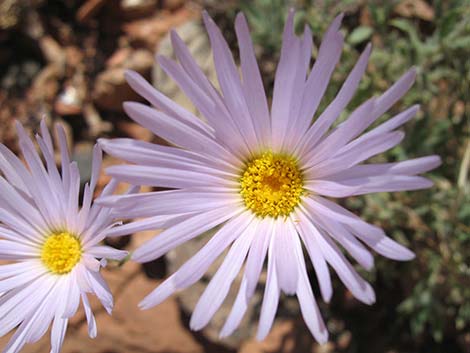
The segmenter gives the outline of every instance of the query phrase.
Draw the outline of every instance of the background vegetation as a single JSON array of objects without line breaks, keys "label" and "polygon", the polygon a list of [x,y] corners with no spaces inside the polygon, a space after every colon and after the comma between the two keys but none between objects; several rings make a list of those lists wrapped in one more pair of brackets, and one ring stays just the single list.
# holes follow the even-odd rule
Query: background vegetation
[{"label": "background vegetation", "polygon": [[[373,51],[366,74],[350,110],[370,96],[382,92],[410,67],[415,66],[418,72],[417,82],[401,102],[392,109],[392,114],[415,103],[421,104],[421,110],[417,117],[405,126],[406,137],[404,143],[376,160],[394,161],[437,153],[444,159],[442,166],[430,174],[436,186],[429,190],[416,192],[384,193],[348,199],[343,203],[370,221],[382,227],[393,237],[408,245],[418,255],[414,261],[402,264],[378,258],[375,272],[369,275],[377,291],[378,303],[369,310],[353,310],[338,295],[333,305],[326,309],[327,316],[345,319],[347,327],[352,330],[353,343],[349,352],[381,352],[386,347],[400,351],[445,352],[470,351],[470,184],[469,180],[470,158],[470,9],[469,1],[354,1],[308,1],[256,0],[242,2],[232,7],[231,17],[238,10],[244,11],[248,17],[264,68],[266,83],[272,83],[275,65],[271,63],[279,56],[283,22],[288,8],[293,6],[297,8],[296,23],[300,34],[305,22],[312,27],[316,45],[330,22],[340,11],[345,13],[343,24],[346,44],[338,67],[323,103],[323,107],[332,99],[367,42],[373,42]],[[215,7],[214,11],[221,11],[227,8]],[[344,290],[339,284],[337,290]]]}]

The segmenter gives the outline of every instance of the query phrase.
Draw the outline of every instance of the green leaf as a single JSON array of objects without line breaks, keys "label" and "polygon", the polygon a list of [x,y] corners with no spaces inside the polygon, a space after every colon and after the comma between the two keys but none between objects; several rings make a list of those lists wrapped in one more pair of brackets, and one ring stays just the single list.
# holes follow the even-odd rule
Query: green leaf
[{"label": "green leaf", "polygon": [[352,45],[356,45],[361,43],[367,40],[372,36],[373,30],[371,27],[367,26],[360,26],[353,30],[353,32],[349,35],[348,39],[348,43]]}]

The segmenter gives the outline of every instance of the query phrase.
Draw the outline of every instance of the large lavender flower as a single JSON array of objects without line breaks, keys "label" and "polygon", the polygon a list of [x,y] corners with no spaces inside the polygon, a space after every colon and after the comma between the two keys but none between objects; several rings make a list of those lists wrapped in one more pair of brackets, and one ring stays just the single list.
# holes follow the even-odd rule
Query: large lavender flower
[{"label": "large lavender flower", "polygon": [[221,92],[215,89],[201,71],[176,33],[170,34],[178,63],[160,56],[160,65],[180,86],[208,122],[203,122],[153,88],[135,72],[127,72],[128,83],[154,107],[128,102],[123,106],[131,118],[177,147],[169,147],[128,139],[102,140],[101,144],[106,152],[133,164],[108,167],[107,172],[119,180],[133,184],[169,188],[174,190],[102,198],[102,203],[116,206],[117,216],[145,218],[125,226],[129,232],[160,227],[167,229],[137,249],[132,258],[140,263],[154,260],[179,245],[218,225],[223,225],[200,251],[143,300],[140,307],[148,308],[160,303],[176,291],[188,287],[200,279],[211,264],[226,248],[231,247],[222,264],[197,303],[190,322],[191,329],[200,329],[206,325],[223,302],[234,279],[245,264],[241,285],[232,310],[220,335],[230,335],[240,322],[255,289],[267,254],[267,278],[257,337],[263,340],[272,325],[281,291],[289,295],[297,294],[304,320],[317,340],[324,343],[328,336],[309,283],[302,248],[303,243],[314,266],[323,299],[328,302],[333,294],[327,263],[331,266],[354,296],[368,305],[376,301],[373,289],[353,268],[339,248],[338,243],[366,270],[373,268],[373,257],[364,244],[386,257],[397,260],[411,260],[414,254],[385,235],[382,230],[363,221],[355,215],[328,199],[377,192],[421,189],[430,187],[432,182],[417,175],[441,164],[438,156],[430,156],[396,163],[362,164],[366,160],[395,146],[403,139],[404,133],[395,130],[414,116],[418,109],[415,105],[369,131],[363,132],[405,94],[415,80],[415,69],[411,70],[379,97],[369,99],[352,112],[346,121],[334,128],[333,124],[352,98],[365,71],[371,48],[367,46],[335,98],[315,121],[311,123],[342,51],[343,37],[339,31],[341,16],[337,17],[326,32],[315,63],[309,73],[313,38],[308,27],[301,38],[295,37],[291,11],[284,31],[281,55],[276,74],[271,110],[269,110],[246,21],[242,14],[237,15],[235,27],[240,50],[241,78],[226,42],[214,22],[204,13],[204,19],[211,43]]},{"label": "large lavender flower", "polygon": [[[90,337],[95,337],[97,332],[96,323],[88,299],[88,293],[96,295],[109,314],[113,306],[113,299],[109,289],[99,272],[106,263],[106,258],[119,260],[126,256],[127,252],[100,245],[105,236],[113,234],[119,228],[113,228],[111,209],[92,204],[93,194],[101,166],[101,149],[96,145],[94,149],[91,182],[85,186],[82,207],[79,208],[80,177],[76,162],[70,162],[64,130],[61,126],[57,127],[61,156],[61,175],[55,164],[52,139],[43,120],[41,124],[41,135],[36,137],[47,166],[46,170],[33,144],[21,125],[17,124],[20,146],[28,168],[6,147],[0,143],[0,169],[3,175],[0,179],[0,259],[10,263],[0,266],[0,337],[17,327],[16,332],[2,352],[7,353],[18,352],[27,343],[35,342],[43,336],[52,322],[51,339],[51,352],[59,352],[66,332],[68,319],[76,313],[80,300],[85,310]],[[104,189],[102,196],[113,192],[117,184],[114,180]]]}]

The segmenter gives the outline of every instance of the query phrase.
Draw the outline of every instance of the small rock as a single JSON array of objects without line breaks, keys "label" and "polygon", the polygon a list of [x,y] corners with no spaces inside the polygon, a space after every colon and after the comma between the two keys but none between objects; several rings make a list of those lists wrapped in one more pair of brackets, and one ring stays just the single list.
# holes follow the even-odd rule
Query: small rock
[{"label": "small rock", "polygon": [[50,63],[54,63],[58,65],[65,65],[65,54],[62,48],[56,40],[49,35],[42,37],[39,41],[39,46],[46,61]]},{"label": "small rock", "polygon": [[345,331],[338,337],[337,344],[338,348],[342,350],[346,350],[350,345],[352,339],[352,335],[350,331]]},{"label": "small rock", "polygon": [[80,177],[81,185],[83,185],[90,180],[91,176],[92,169],[93,149],[93,143],[84,141],[86,142],[77,142],[74,146],[72,156],[72,160],[76,161],[80,172]]},{"label": "small rock", "polygon": [[0,30],[8,30],[12,29],[16,27],[20,21],[21,16],[23,8],[21,2],[16,0],[2,0],[0,3]]},{"label": "small rock", "polygon": [[93,138],[97,138],[104,133],[110,132],[113,128],[111,123],[103,120],[98,112],[92,103],[86,103],[83,108],[83,114],[88,127],[88,135]]},{"label": "small rock", "polygon": [[[178,34],[186,45],[195,60],[215,87],[218,87],[218,84],[209,40],[200,19],[187,22],[175,29]],[[156,62],[153,71],[153,83],[161,92],[170,97],[177,103],[193,113],[200,116],[198,112],[190,100],[178,86],[173,79],[169,77]],[[159,44],[157,54],[167,57],[174,57],[173,49],[171,43],[170,36],[166,35]]]},{"label": "small rock", "polygon": [[99,11],[105,4],[109,0],[87,0],[81,6],[77,12],[77,13],[76,17],[78,22],[83,23],[87,22],[88,21],[98,13]]},{"label": "small rock", "polygon": [[143,17],[153,13],[157,8],[157,0],[121,0],[120,5],[120,11],[122,15],[125,19],[133,19]]},{"label": "small rock", "polygon": [[395,6],[394,11],[401,16],[406,17],[415,17],[424,20],[428,21],[432,21],[435,16],[435,12],[433,8],[427,3],[423,0],[403,0]]},{"label": "small rock", "polygon": [[120,67],[110,67],[97,76],[92,96],[95,103],[99,108],[110,111],[122,112],[122,103],[127,100],[133,100],[142,101],[141,97],[131,89],[125,80],[124,74],[127,69],[131,69],[138,72],[144,76],[148,77],[154,61],[153,55],[148,50],[140,49],[129,53],[128,57],[121,61]]},{"label": "small rock", "polygon": [[59,90],[59,81],[63,75],[63,71],[58,65],[50,64],[42,69],[35,77],[32,84],[32,95],[35,99],[39,101],[43,101],[51,103],[56,97]]},{"label": "small rock", "polygon": [[79,92],[77,88],[71,85],[67,85],[57,99],[54,105],[54,109],[56,113],[63,116],[72,115],[79,115],[82,111],[82,100],[80,96]]},{"label": "small rock", "polygon": [[163,10],[148,18],[136,20],[123,25],[122,29],[127,35],[131,43],[137,45],[144,46],[150,50],[153,51],[161,38],[167,34],[170,29],[178,26],[186,22],[191,19],[199,16],[199,11],[183,7],[177,11],[173,12]]},{"label": "small rock", "polygon": [[137,140],[151,142],[154,138],[154,136],[152,132],[144,127],[140,125],[133,122],[127,121],[118,121],[117,124],[118,129],[123,132],[128,136]]},{"label": "small rock", "polygon": [[184,0],[164,0],[163,3],[163,8],[173,11],[178,9],[182,7],[188,1]]},{"label": "small rock", "polygon": [[328,342],[322,345],[317,345],[313,348],[312,353],[332,353],[335,351],[335,347],[333,343],[332,342]]}]

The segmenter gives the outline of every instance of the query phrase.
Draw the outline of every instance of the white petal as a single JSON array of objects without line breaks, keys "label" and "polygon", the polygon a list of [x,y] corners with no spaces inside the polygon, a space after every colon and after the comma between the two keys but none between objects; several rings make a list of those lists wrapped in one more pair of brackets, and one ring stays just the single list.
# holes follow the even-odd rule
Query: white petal
[{"label": "white petal", "polygon": [[194,330],[199,330],[208,324],[212,317],[222,304],[230,289],[232,283],[239,272],[242,266],[247,254],[253,238],[255,236],[258,222],[253,227],[249,227],[233,244],[221,265],[209,283],[196,305],[190,321],[190,327]]},{"label": "white petal", "polygon": [[296,292],[299,302],[302,314],[303,317],[309,329],[317,341],[321,344],[327,343],[328,337],[328,332],[323,321],[321,314],[316,303],[308,277],[302,250],[301,244],[297,235],[295,235],[292,239],[295,251],[295,256],[298,267],[299,278]]},{"label": "white petal", "polygon": [[175,291],[181,289],[185,289],[199,280],[215,260],[233,241],[239,237],[253,220],[254,216],[250,212],[245,212],[240,215],[235,217],[227,222],[199,251],[184,264],[172,275],[147,296],[139,305],[142,309],[147,309],[160,303],[170,296]]},{"label": "white petal", "polygon": [[220,224],[242,212],[243,209],[230,206],[198,214],[172,227],[167,229],[152,239],[148,241],[141,246],[133,253],[132,258],[134,261],[143,262],[154,260],[182,243],[187,241]]},{"label": "white petal", "polygon": [[280,292],[277,278],[276,261],[274,257],[274,236],[271,240],[268,252],[268,269],[266,287],[264,293],[260,316],[258,329],[256,337],[257,340],[262,340],[266,337],[270,330],[277,310]]}]

